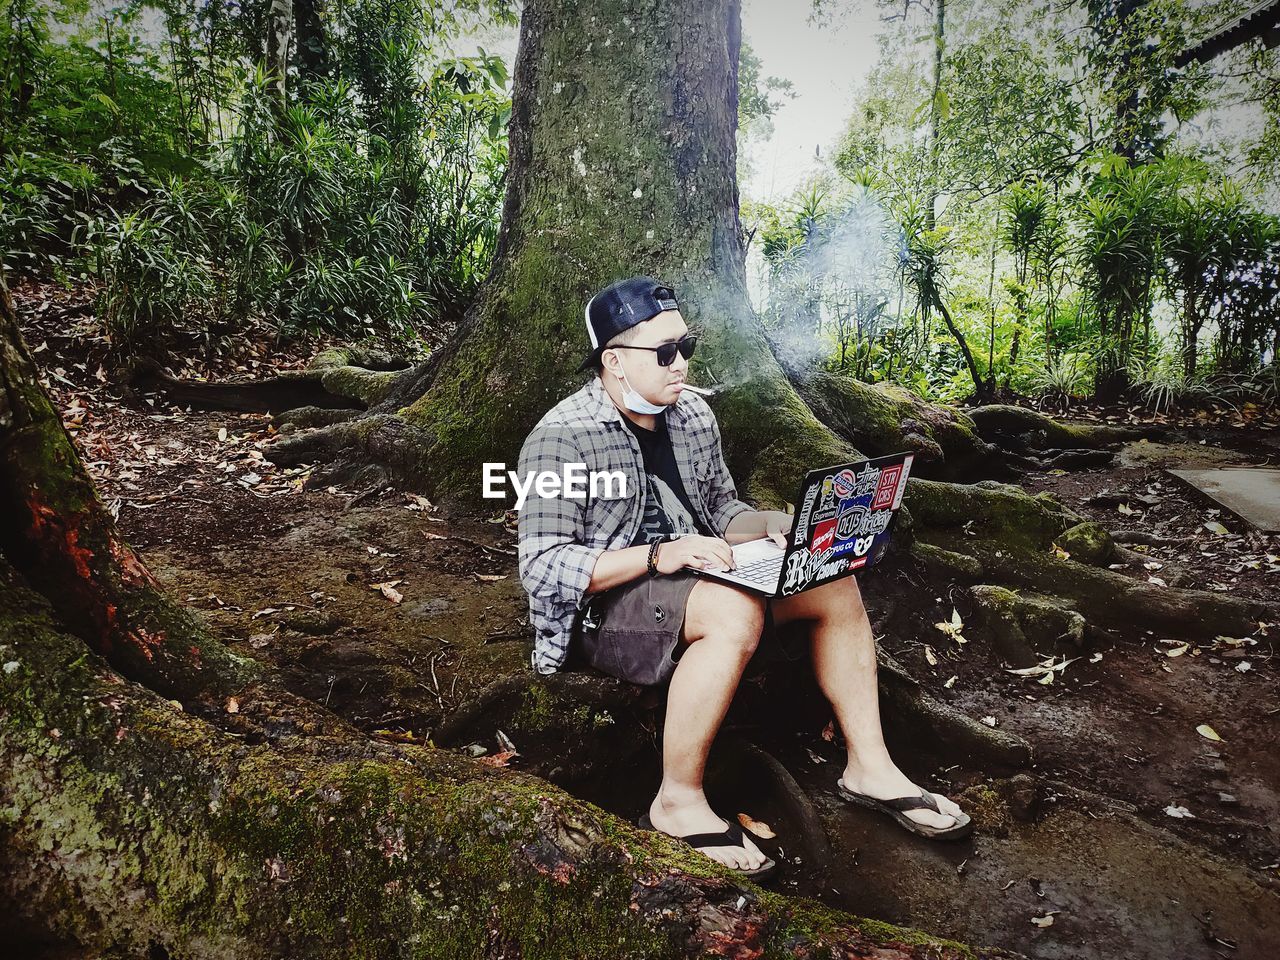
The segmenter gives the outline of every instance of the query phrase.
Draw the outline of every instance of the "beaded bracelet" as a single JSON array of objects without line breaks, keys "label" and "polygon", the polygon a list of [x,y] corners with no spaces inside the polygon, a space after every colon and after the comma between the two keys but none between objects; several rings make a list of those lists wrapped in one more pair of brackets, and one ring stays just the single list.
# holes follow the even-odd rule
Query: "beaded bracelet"
[{"label": "beaded bracelet", "polygon": [[661,540],[655,540],[651,542],[647,562],[647,572],[650,577],[655,577],[658,573],[657,564],[658,552],[662,542]]}]

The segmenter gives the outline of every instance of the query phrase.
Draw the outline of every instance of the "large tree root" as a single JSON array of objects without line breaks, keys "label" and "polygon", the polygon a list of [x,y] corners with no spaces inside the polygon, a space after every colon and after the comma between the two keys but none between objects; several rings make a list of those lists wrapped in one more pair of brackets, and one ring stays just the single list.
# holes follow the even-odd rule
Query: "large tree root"
[{"label": "large tree root", "polygon": [[1080,423],[1069,423],[1057,420],[1023,407],[997,404],[973,408],[967,411],[968,416],[981,436],[990,441],[1015,450],[1042,450],[1050,449],[1095,448],[1118,442],[1163,436],[1167,432],[1156,428],[1142,428]]},{"label": "large tree root", "polygon": [[[0,611],[6,668],[0,675],[0,790],[11,813],[0,827],[0,889],[25,918],[101,952],[182,957],[395,957],[409,949],[420,956],[797,956],[960,957],[973,955],[965,948],[780,896],[739,882],[699,854],[655,834],[643,834],[544,783],[512,772],[497,772],[445,751],[369,741],[326,718],[311,736],[250,737],[228,734],[120,677],[76,640],[59,631],[45,603],[0,562]],[[246,695],[237,704],[237,729],[265,731],[282,704]],[[290,719],[303,730],[323,712],[299,703]]]},{"label": "large tree root", "polygon": [[341,409],[365,409],[378,405],[411,370],[402,363],[387,355],[350,348],[326,350],[314,357],[304,371],[286,371],[264,380],[228,383],[212,383],[174,378],[153,361],[140,364],[133,375],[132,386],[142,389],[160,389],[175,403],[199,407],[282,414],[300,408]]},{"label": "large tree root", "polygon": [[1006,484],[983,483],[962,487],[925,481],[910,483],[905,503],[911,509],[912,553],[945,577],[970,583],[992,583],[1022,587],[1063,601],[1064,608],[1080,613],[1089,623],[1116,631],[1161,630],[1180,637],[1209,638],[1223,633],[1244,636],[1256,633],[1260,622],[1280,622],[1280,605],[1206,591],[1168,587],[1136,579],[1102,567],[1058,557],[1053,550],[1070,531],[1075,535],[1066,541],[1095,564],[1107,563],[1116,547],[1101,528],[1083,521],[1045,493],[1034,497]]},{"label": "large tree root", "polygon": [[0,556],[7,556],[38,591],[57,601],[69,628],[122,673],[170,696],[186,698],[215,693],[246,681],[254,673],[253,664],[237,659],[207,633],[191,613],[168,598],[132,549],[124,542],[84,468],[58,414],[40,387],[37,370],[21,338],[6,289],[0,288]]}]

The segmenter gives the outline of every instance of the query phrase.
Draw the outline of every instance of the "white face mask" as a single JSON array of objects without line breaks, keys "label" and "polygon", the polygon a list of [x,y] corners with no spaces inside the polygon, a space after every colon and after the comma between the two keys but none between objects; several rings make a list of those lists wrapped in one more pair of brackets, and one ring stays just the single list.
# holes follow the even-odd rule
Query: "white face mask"
[{"label": "white face mask", "polygon": [[655,415],[664,412],[669,405],[660,405],[651,403],[637,392],[631,389],[625,375],[625,371],[619,358],[619,365],[622,370],[622,376],[618,378],[623,386],[623,403],[627,409],[638,414]]}]

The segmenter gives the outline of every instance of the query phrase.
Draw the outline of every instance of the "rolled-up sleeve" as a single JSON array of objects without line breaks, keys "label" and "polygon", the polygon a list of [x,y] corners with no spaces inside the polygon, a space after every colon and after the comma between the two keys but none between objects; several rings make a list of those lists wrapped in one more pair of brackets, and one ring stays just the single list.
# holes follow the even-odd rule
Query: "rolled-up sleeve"
[{"label": "rolled-up sleeve", "polygon": [[746,512],[753,512],[754,508],[738,498],[735,483],[723,456],[722,441],[718,424],[713,415],[709,415],[708,419],[714,440],[714,450],[712,460],[714,466],[711,472],[706,502],[713,528],[719,536],[724,537],[729,524],[738,516]]},{"label": "rolled-up sleeve", "polygon": [[[561,496],[540,497],[532,487],[518,515],[518,550],[521,581],[529,595],[537,600],[580,605],[603,547],[586,546],[586,500]],[[539,425],[527,438],[520,454],[518,472],[521,479],[546,471],[561,474],[565,463],[583,463],[582,452],[564,425]]]}]

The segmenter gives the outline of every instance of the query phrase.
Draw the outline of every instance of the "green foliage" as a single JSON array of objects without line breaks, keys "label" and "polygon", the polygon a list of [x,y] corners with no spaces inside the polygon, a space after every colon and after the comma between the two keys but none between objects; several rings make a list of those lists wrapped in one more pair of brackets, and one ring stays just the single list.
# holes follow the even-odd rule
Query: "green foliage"
[{"label": "green foliage", "polygon": [[228,8],[171,0],[159,4],[162,27],[131,5],[95,18],[71,0],[57,9],[58,29],[33,0],[9,0],[0,35],[8,86],[0,151],[0,251],[11,270],[99,276],[103,312],[119,352],[161,351],[176,327],[185,325],[207,340],[257,316],[285,330],[407,336],[439,331],[459,318],[488,269],[497,235],[506,163],[505,128],[510,115],[505,64],[491,55],[460,57],[440,52],[456,30],[486,18],[511,19],[506,3],[443,4],[432,0],[365,0],[329,9],[319,21],[307,20],[299,3],[287,73],[258,58],[275,26],[259,4]]}]

